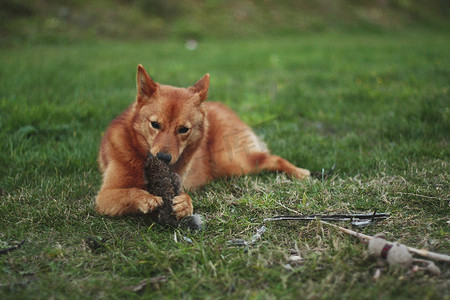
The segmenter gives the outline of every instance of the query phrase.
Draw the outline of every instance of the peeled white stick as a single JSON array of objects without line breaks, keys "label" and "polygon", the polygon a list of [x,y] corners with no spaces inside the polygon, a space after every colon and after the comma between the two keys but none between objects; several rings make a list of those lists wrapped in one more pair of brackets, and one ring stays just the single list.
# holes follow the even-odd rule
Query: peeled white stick
[{"label": "peeled white stick", "polygon": [[[429,251],[425,249],[418,249],[410,247],[405,245],[407,248],[409,252],[433,259],[446,262],[450,262],[450,256],[443,254],[436,253]],[[336,228],[341,231],[356,237],[358,238],[362,238],[368,240],[370,240],[374,238],[374,237],[359,233],[352,230],[341,227],[334,224],[329,223],[325,221],[319,220],[322,223]],[[393,244],[392,242],[388,242],[388,243]]]}]

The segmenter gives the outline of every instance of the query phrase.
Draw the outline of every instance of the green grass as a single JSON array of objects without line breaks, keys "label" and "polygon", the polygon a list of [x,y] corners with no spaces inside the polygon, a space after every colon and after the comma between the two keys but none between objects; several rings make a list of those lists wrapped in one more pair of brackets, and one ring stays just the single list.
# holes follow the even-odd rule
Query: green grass
[{"label": "green grass", "polygon": [[[359,241],[316,223],[270,223],[262,239],[247,251],[227,245],[228,240],[240,238],[250,239],[265,218],[294,210],[305,214],[380,211],[392,212],[389,220],[360,230],[367,234],[386,232],[389,240],[398,240],[410,246],[450,254],[449,214],[449,112],[450,44],[448,34],[419,31],[393,34],[306,34],[264,39],[205,41],[194,51],[185,50],[183,43],[174,41],[114,42],[88,42],[73,44],[15,46],[0,48],[0,249],[25,239],[25,244],[20,249],[0,257],[0,299],[40,298],[138,298],[142,295],[155,298],[320,299],[426,299],[449,298],[449,264],[437,263],[443,274],[436,278],[422,271],[411,277],[404,271],[386,270],[376,283],[371,279],[378,265]],[[211,75],[210,100],[221,101],[229,105],[264,138],[273,152],[313,171],[337,165],[335,176],[327,181],[295,182],[280,174],[265,174],[217,181],[192,194],[196,211],[206,218],[206,229],[202,234],[163,228],[140,217],[111,218],[100,216],[93,209],[94,199],[102,181],[96,162],[99,140],[109,122],[134,99],[136,66],[142,63],[158,82],[188,87],[209,71]],[[165,276],[166,282],[148,286],[138,294],[125,288],[156,276]],[[306,259],[290,271],[284,268],[293,249]],[[104,247],[94,252],[86,245],[89,237],[104,241]],[[193,244],[184,243],[183,236],[191,237]]]}]

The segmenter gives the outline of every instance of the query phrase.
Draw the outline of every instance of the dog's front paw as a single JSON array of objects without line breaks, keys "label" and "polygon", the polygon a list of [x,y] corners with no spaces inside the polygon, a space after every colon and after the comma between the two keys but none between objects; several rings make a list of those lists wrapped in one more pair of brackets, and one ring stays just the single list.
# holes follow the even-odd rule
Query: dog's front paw
[{"label": "dog's front paw", "polygon": [[175,214],[178,219],[188,216],[192,215],[193,211],[193,207],[191,198],[189,195],[185,194],[181,194],[177,196],[172,200],[173,204],[173,210]]},{"label": "dog's front paw", "polygon": [[311,174],[309,170],[300,168],[297,168],[295,172],[293,174],[296,178],[300,180],[304,180],[310,177]]},{"label": "dog's front paw", "polygon": [[154,210],[163,204],[163,199],[160,197],[149,194],[142,197],[137,200],[137,206],[140,211],[144,213],[144,214]]}]

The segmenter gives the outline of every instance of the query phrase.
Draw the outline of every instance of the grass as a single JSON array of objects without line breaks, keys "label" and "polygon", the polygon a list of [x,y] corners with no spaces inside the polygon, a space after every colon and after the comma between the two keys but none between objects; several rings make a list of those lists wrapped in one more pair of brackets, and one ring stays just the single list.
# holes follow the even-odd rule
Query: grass
[{"label": "grass", "polygon": [[[391,212],[392,218],[361,230],[368,235],[386,231],[389,240],[397,240],[411,246],[449,254],[449,154],[448,135],[450,131],[448,81],[450,77],[449,42],[447,34],[419,31],[387,34],[341,34],[333,33],[293,35],[269,39],[204,41],[192,52],[179,41],[138,42],[90,42],[70,44],[12,46],[0,49],[0,216],[0,249],[26,239],[21,249],[0,256],[0,299],[53,298],[138,298],[142,296],[159,298],[330,299],[340,298],[385,299],[449,299],[450,270],[448,264],[439,263],[442,273],[439,278],[420,272],[412,276],[401,270],[386,269],[378,282],[371,279],[378,265],[359,241],[316,223],[269,223],[262,240],[247,250],[227,245],[228,240],[240,238],[251,239],[264,218],[294,210],[305,214],[380,211]],[[96,166],[97,145],[109,121],[123,110],[134,99],[136,65],[143,64],[158,82],[189,86],[209,71],[211,75],[210,100],[221,101],[229,105],[264,138],[273,152],[313,171],[337,165],[335,176],[326,181],[295,182],[280,174],[265,174],[217,181],[192,194],[196,211],[206,218],[206,230],[200,233],[163,228],[141,217],[110,218],[99,216],[93,209],[94,198],[102,180]],[[143,291],[134,292],[126,288],[157,276],[165,276],[166,281],[147,285]],[[292,251],[299,253],[305,260],[291,270],[284,268]],[[103,240],[103,247],[93,251],[88,245],[91,239]],[[191,237],[193,244],[186,243],[182,237]]]}]

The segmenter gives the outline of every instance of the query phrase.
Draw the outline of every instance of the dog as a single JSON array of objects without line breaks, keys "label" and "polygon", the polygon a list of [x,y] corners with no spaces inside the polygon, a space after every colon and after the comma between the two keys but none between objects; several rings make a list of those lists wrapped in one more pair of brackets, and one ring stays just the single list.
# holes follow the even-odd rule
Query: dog
[{"label": "dog", "polygon": [[101,214],[112,216],[131,214],[149,213],[163,204],[162,198],[148,193],[144,176],[144,166],[148,153],[167,163],[171,170],[180,176],[182,181],[183,191],[173,199],[173,211],[177,218],[182,218],[193,214],[192,198],[184,191],[196,189],[217,178],[256,173],[263,170],[284,172],[301,180],[310,177],[310,171],[295,166],[283,158],[271,154],[251,129],[230,109],[221,103],[205,101],[208,95],[210,76],[206,75],[189,88],[182,88],[156,83],[140,64],[137,71],[137,99],[121,114],[111,122],[101,141],[98,160],[103,180],[101,188],[96,198],[95,208]]}]

